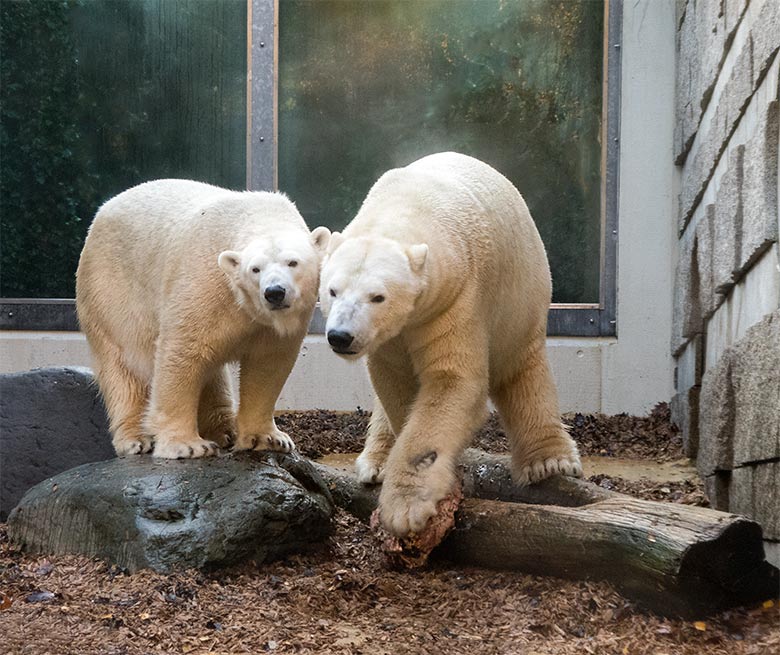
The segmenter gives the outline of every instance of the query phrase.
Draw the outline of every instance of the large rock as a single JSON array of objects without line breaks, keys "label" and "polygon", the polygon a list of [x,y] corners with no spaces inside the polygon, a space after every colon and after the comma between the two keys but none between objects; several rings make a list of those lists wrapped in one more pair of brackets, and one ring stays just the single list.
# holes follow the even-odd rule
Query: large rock
[{"label": "large rock", "polygon": [[738,342],[724,351],[717,363],[705,372],[702,378],[699,406],[699,447],[697,466],[701,475],[706,476],[720,470],[725,471],[751,463],[780,459],[780,310],[776,310],[748,329]]},{"label": "large rock", "polygon": [[683,451],[686,457],[693,459],[697,456],[699,441],[699,406],[700,386],[695,386],[679,392],[674,395],[671,402],[671,419],[678,427],[682,435]]},{"label": "large rock", "polygon": [[685,455],[694,460],[698,451],[699,429],[698,423],[700,386],[703,366],[704,343],[701,335],[696,335],[686,346],[678,357],[675,373],[675,387],[677,392],[671,401],[671,413],[672,421],[677,424],[682,434]]},{"label": "large rock", "polygon": [[754,80],[760,80],[768,69],[773,57],[780,47],[780,4],[775,0],[764,0],[755,23],[751,31],[754,65]]},{"label": "large rock", "polygon": [[[677,122],[675,134],[675,155],[678,164],[684,159],[699,125],[703,113],[709,102],[726,53],[726,49],[737,23],[730,15],[728,20],[720,2],[695,2],[688,4],[683,15],[678,7],[679,28],[677,35]],[[740,8],[733,2],[729,3],[729,13],[744,12],[744,0]]]},{"label": "large rock", "polygon": [[[780,43],[777,36],[780,32],[780,4],[775,0],[754,0],[750,9],[756,11],[750,27],[749,38],[742,39],[730,74],[723,87],[708,125],[697,125],[702,116],[701,107],[696,107],[696,98],[701,94],[693,87],[680,79],[680,75],[696,74],[698,63],[695,52],[701,42],[684,35],[685,25],[693,15],[688,10],[682,29],[678,34],[678,87],[677,163],[685,162],[681,178],[679,230],[683,230],[700,200],[725,147],[735,130],[755,91],[764,80],[769,66]],[[699,132],[696,153],[688,157],[688,151],[698,128]],[[710,5],[718,11],[719,2],[699,2],[696,7]],[[686,54],[682,40],[687,41],[690,54]],[[726,29],[733,33],[733,23]],[[691,66],[692,70],[687,74],[685,68]],[[718,39],[718,35],[712,32],[712,38]],[[708,60],[709,56],[702,54],[703,60]],[[734,10],[725,14],[735,16]]]},{"label": "large rock", "polygon": [[780,462],[771,462],[736,468],[732,473],[729,498],[729,511],[748,516],[762,525],[764,538],[775,540],[780,539]]},{"label": "large rock", "polygon": [[743,338],[728,351],[732,362],[731,383],[734,389],[734,432],[733,463],[735,467],[750,463],[780,458],[780,310],[777,310],[749,329]]},{"label": "large rock", "polygon": [[3,465],[0,483],[0,520],[5,520],[11,510],[30,487],[56,474],[83,463],[105,460],[114,457],[105,410],[90,370],[81,368],[47,368],[20,373],[0,375],[0,461]]},{"label": "large rock", "polygon": [[718,471],[730,471],[733,465],[734,412],[735,408],[733,387],[731,383],[732,361],[727,352],[715,366],[705,372],[703,376],[699,398],[699,441],[696,465],[700,475],[704,478]]},{"label": "large rock", "polygon": [[705,493],[708,498],[713,509],[724,511],[728,511],[730,506],[729,497],[731,478],[731,471],[716,471],[714,474],[702,477]]},{"label": "large rock", "polygon": [[73,553],[104,558],[131,571],[146,567],[165,572],[177,567],[200,567],[249,559],[262,561],[300,550],[310,544],[322,541],[329,534],[333,503],[326,485],[311,464],[297,456],[271,453],[241,453],[221,457],[190,460],[156,460],[149,456],[136,456],[83,465],[47,480],[30,489],[9,517],[9,535],[12,541],[29,552],[54,554]]},{"label": "large rock", "polygon": [[704,209],[704,213],[698,221],[695,227],[695,235],[697,246],[697,259],[696,264],[698,268],[699,280],[699,305],[703,320],[707,319],[714,313],[723,297],[715,293],[713,265],[713,255],[715,248],[715,204],[708,204]]},{"label": "large rock", "polygon": [[697,245],[694,233],[688,232],[680,241],[680,251],[675,273],[674,296],[673,306],[679,309],[672,314],[672,329],[671,346],[672,354],[676,356],[681,352],[688,341],[697,334],[701,333],[703,324],[699,299],[699,285],[697,259]]},{"label": "large rock", "polygon": [[769,104],[763,113],[755,133],[745,146],[743,199],[743,215],[741,241],[741,250],[738,263],[740,270],[745,270],[754,263],[767,247],[778,240],[778,124],[780,120],[780,103],[776,100]]},{"label": "large rock", "polygon": [[742,198],[744,146],[739,146],[729,153],[727,169],[723,175],[717,193],[714,218],[714,227],[715,231],[712,269],[715,293],[727,294],[736,281],[734,273],[737,268],[742,225]]}]

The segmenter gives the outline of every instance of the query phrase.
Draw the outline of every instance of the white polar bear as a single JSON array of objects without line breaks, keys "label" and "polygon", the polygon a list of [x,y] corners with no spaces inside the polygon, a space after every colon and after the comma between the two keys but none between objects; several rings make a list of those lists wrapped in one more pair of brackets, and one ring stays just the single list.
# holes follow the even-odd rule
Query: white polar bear
[{"label": "white polar bear", "polygon": [[[274,405],[296,359],[315,304],[320,263],[331,235],[327,227],[310,231],[292,202],[278,193],[231,191],[189,180],[159,180],[141,184],[114,197],[100,208],[88,233],[77,271],[76,300],[79,321],[92,350],[96,377],[107,406],[115,451],[120,455],[154,451],[154,456],[167,458],[198,457],[212,454],[235,438],[235,449],[291,450],[294,442],[276,427],[273,417]],[[226,362],[240,361],[240,398],[236,417]]]},{"label": "white polar bear", "polygon": [[320,297],[327,320],[326,331],[332,350],[348,359],[368,355],[368,370],[377,396],[364,449],[356,463],[358,477],[363,483],[383,482],[379,505],[383,525],[398,537],[421,530],[436,511],[436,504],[452,490],[457,459],[486,417],[486,401],[490,396],[502,416],[511,443],[513,466],[517,481],[523,485],[556,474],[581,475],[581,466],[576,446],[561,423],[556,392],[547,359],[545,345],[547,315],[551,296],[551,279],[544,247],[523,199],[511,183],[488,165],[462,154],[440,152],[384,174],[371,189],[359,213],[341,234],[334,232],[321,274]]}]

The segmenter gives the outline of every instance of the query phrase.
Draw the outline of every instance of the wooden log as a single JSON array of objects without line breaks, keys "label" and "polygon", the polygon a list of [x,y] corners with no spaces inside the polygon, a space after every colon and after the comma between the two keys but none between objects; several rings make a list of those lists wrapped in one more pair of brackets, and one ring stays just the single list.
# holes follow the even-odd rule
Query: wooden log
[{"label": "wooden log", "polygon": [[[471,450],[466,452],[462,461],[464,500],[457,514],[455,528],[436,551],[447,559],[459,563],[574,579],[608,580],[627,597],[660,614],[689,617],[699,617],[721,609],[777,597],[780,583],[777,569],[765,561],[760,525],[744,517],[699,507],[642,500],[609,491],[582,480],[555,477],[522,489],[511,483],[508,458]],[[330,489],[336,504],[366,521],[377,504],[378,488],[361,485],[349,471],[317,464]]]}]

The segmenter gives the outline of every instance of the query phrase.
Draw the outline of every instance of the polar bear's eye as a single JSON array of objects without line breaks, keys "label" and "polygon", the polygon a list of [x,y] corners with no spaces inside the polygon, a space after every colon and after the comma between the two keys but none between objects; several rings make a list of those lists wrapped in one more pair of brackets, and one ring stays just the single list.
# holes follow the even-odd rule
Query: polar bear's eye
[{"label": "polar bear's eye", "polygon": [[372,296],[371,301],[373,303],[380,303],[384,302],[385,298],[383,295],[379,294]]},{"label": "polar bear's eye", "polygon": [[260,272],[260,268],[256,266],[254,267],[252,267],[251,271],[256,274]]},{"label": "polar bear's eye", "polygon": [[329,291],[331,297],[336,297],[337,294],[333,288],[332,287]]},{"label": "polar bear's eye", "polygon": [[291,260],[288,262],[288,266],[293,268],[298,266],[298,261],[296,260]]}]

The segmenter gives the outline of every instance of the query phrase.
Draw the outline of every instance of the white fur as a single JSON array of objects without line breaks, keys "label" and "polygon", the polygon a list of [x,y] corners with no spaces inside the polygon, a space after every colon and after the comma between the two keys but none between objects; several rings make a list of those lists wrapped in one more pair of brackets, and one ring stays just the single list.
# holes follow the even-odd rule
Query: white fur
[{"label": "white fur", "polygon": [[[154,443],[154,456],[174,458],[206,456],[235,438],[235,448],[291,450],[292,440],[276,428],[273,419],[274,404],[295,360],[315,303],[319,266],[331,233],[324,227],[310,232],[293,204],[281,194],[231,191],[187,180],[160,180],[142,184],[116,196],[101,207],[89,231],[77,272],[77,306],[80,322],[92,349],[96,376],[108,408],[116,452],[121,455],[149,451]],[[240,361],[240,397],[237,416],[225,365],[228,361]],[[264,298],[265,291],[274,284],[284,289],[284,303],[275,306]]]},{"label": "white fur", "polygon": [[342,356],[353,359],[365,354],[377,398],[364,449],[357,462],[358,477],[365,482],[383,482],[379,508],[384,526],[397,535],[420,530],[436,510],[436,505],[452,488],[456,460],[484,419],[488,395],[494,400],[505,422],[512,446],[514,468],[519,483],[531,482],[556,473],[580,474],[577,448],[560,423],[557,396],[549,370],[545,348],[546,318],[551,296],[551,280],[544,248],[522,197],[508,180],[484,163],[457,153],[440,153],[383,174],[371,190],[357,216],[341,234],[334,234],[321,274],[320,295],[328,333],[346,333],[354,337],[348,349],[336,349]]}]

